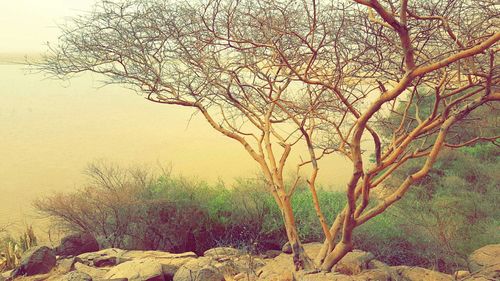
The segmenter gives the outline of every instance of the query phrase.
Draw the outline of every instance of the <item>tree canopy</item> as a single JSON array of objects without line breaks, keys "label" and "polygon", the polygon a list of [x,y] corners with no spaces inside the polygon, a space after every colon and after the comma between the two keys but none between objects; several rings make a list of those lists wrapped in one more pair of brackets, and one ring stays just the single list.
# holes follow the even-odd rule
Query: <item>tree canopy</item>
[{"label": "tree canopy", "polygon": [[[317,266],[329,271],[345,254],[353,249],[352,234],[354,229],[380,214],[404,195],[413,183],[426,176],[443,147],[458,147],[482,141],[496,141],[498,136],[481,134],[457,140],[448,138],[452,128],[480,108],[495,106],[500,99],[498,58],[499,12],[494,1],[436,0],[419,1],[369,0],[340,1],[246,0],[173,1],[161,0],[106,0],[98,3],[92,12],[72,19],[62,27],[59,42],[51,46],[44,62],[38,65],[42,70],[61,78],[88,71],[105,75],[108,83],[118,83],[142,93],[148,100],[164,104],[191,107],[202,114],[214,129],[240,143],[259,166],[282,213],[297,269],[311,269],[316,267],[305,253],[299,241],[290,200],[297,184],[285,184],[283,173],[291,152],[298,147],[305,147],[309,154],[296,164],[298,170],[305,166],[312,167],[307,180],[325,237],[324,247],[316,260]],[[324,216],[316,194],[315,180],[319,171],[318,160],[333,153],[344,155],[352,162],[353,170],[345,189],[347,204],[330,226]],[[397,188],[376,202],[369,194],[405,163],[419,158],[425,159],[417,169],[399,182]],[[391,113],[400,115],[399,121],[393,127],[385,126],[384,117]],[[365,161],[362,154],[367,150],[374,151],[375,163]],[[388,129],[392,131],[389,137],[381,135]]]}]

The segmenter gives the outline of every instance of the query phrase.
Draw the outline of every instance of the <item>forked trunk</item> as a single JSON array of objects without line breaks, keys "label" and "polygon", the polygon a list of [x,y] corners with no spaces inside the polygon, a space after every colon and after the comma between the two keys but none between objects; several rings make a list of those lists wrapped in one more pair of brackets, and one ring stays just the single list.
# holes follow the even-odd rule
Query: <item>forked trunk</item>
[{"label": "forked trunk", "polygon": [[329,230],[332,238],[332,241],[325,240],[318,254],[315,258],[315,262],[314,260],[316,266],[320,267],[323,263],[328,254],[332,252],[335,247],[335,239],[342,225],[342,223],[344,219],[344,211],[343,211],[339,214],[338,214],[332,226]]},{"label": "forked trunk", "polygon": [[323,262],[321,266],[321,270],[327,272],[331,271],[332,267],[343,258],[346,254],[352,250],[352,243],[347,244],[341,241],[335,247],[326,257]]},{"label": "forked trunk", "polygon": [[283,214],[287,236],[291,246],[293,254],[293,260],[295,267],[295,271],[302,270],[315,270],[314,264],[305,251],[299,239],[294,217],[290,201],[290,198],[286,198],[283,202]]}]

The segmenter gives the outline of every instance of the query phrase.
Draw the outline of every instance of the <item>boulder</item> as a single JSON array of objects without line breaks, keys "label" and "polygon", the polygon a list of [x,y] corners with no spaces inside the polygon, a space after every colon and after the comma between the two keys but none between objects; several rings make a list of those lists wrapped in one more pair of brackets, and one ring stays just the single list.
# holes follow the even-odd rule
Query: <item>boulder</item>
[{"label": "boulder", "polygon": [[162,265],[163,272],[167,279],[172,278],[177,270],[183,265],[190,261],[195,260],[197,257],[196,253],[190,252],[175,254],[166,252],[156,251],[126,251],[120,256],[120,260],[134,260],[139,259],[152,258]]},{"label": "boulder", "polygon": [[313,260],[314,260],[319,253],[323,245],[322,243],[314,242],[310,243],[307,243],[303,244],[303,247],[307,255]]},{"label": "boulder", "polygon": [[69,258],[67,258],[59,259],[57,262],[57,266],[58,272],[62,273],[63,274],[70,272],[74,270],[74,265],[77,261],[77,258],[73,257]]},{"label": "boulder", "polygon": [[282,251],[276,250],[267,250],[267,252],[266,250],[262,256],[264,258],[270,259],[274,258],[278,256],[282,253]]},{"label": "boulder", "polygon": [[84,253],[93,252],[99,251],[99,246],[97,241],[93,235],[88,233],[76,233],[64,237],[61,241],[60,245],[55,249],[57,256],[76,256]]},{"label": "boulder", "polygon": [[452,281],[453,277],[450,275],[435,271],[419,267],[401,266],[394,266],[390,268],[395,271],[400,279],[403,281]]},{"label": "boulder", "polygon": [[226,256],[237,256],[242,255],[245,253],[244,252],[238,249],[233,248],[229,247],[218,247],[210,249],[206,251],[205,251],[203,256],[209,257]]},{"label": "boulder", "polygon": [[78,261],[89,266],[93,266],[100,265],[97,267],[103,266],[107,266],[103,264],[109,264],[113,263],[118,264],[122,262],[131,260],[131,258],[123,258],[123,254],[127,251],[116,248],[109,248],[94,252],[81,254],[76,257]]},{"label": "boulder", "polygon": [[93,260],[93,266],[96,267],[108,267],[117,265],[119,260],[117,257],[97,257],[97,258]]},{"label": "boulder", "polygon": [[[308,243],[302,244],[303,247],[305,251],[310,258],[314,260],[314,259],[317,255],[322,247],[323,243],[313,242],[312,243]],[[292,250],[291,246],[289,242],[288,242],[283,245],[281,252],[287,254],[292,254]]]},{"label": "boulder", "polygon": [[293,273],[294,277],[294,278],[288,280],[299,281],[333,281],[331,280],[340,281],[353,281],[353,279],[349,276],[341,274],[334,272],[321,272],[313,273],[295,272]]},{"label": "boulder", "polygon": [[368,265],[368,269],[390,269],[390,266],[383,262],[375,259],[374,259],[370,261],[369,261],[367,265]]},{"label": "boulder", "polygon": [[468,259],[469,268],[471,273],[478,272],[484,268],[498,264],[500,264],[500,244],[495,244],[491,245],[488,245],[478,249],[471,254]]},{"label": "boulder", "polygon": [[353,250],[345,255],[334,267],[334,271],[344,274],[349,275],[355,275],[360,273],[369,267],[369,262],[373,260],[376,257],[371,253],[358,250]]},{"label": "boulder", "polygon": [[78,271],[73,271],[64,275],[57,279],[55,280],[58,281],[92,281],[92,277],[89,275],[85,273]]},{"label": "boulder", "polygon": [[[235,275],[232,280],[237,281],[253,281],[257,280],[257,276],[253,274],[245,273],[242,272]],[[231,280],[230,278],[229,280]]]},{"label": "boulder", "polygon": [[116,279],[125,278],[129,281],[164,281],[165,279],[162,268],[162,266],[159,262],[152,258],[146,258],[144,259],[139,259],[125,262],[118,265],[112,268],[108,273],[104,275],[103,279],[109,280],[110,279]]},{"label": "boulder", "polygon": [[13,277],[24,276],[28,276],[47,273],[55,267],[56,263],[56,257],[54,254],[53,250],[45,246],[38,246],[30,249],[23,254],[21,261],[20,266],[13,271],[11,275]]},{"label": "boulder", "polygon": [[84,264],[79,262],[78,262],[74,264],[75,271],[76,270],[85,273],[91,276],[93,280],[98,279],[102,279],[106,274],[108,271],[109,270],[99,268],[95,268]]},{"label": "boulder", "polygon": [[352,280],[355,281],[391,281],[398,280],[397,278],[397,274],[394,272],[383,269],[369,269],[371,270],[366,270],[362,272],[358,275],[352,276]]},{"label": "boulder", "polygon": [[257,271],[256,270],[259,280],[270,280],[280,278],[290,272],[294,272],[295,267],[293,263],[292,258],[290,255],[283,253],[273,259],[267,260],[265,265]]},{"label": "boulder", "polygon": [[1,272],[0,273],[0,281],[2,278],[6,280],[9,279],[13,271],[14,270],[7,270],[9,271]]},{"label": "boulder", "polygon": [[257,271],[266,265],[265,261],[262,259],[254,256],[248,255],[244,255],[242,256],[236,257],[229,260],[225,261],[227,267],[231,267],[233,268],[238,272],[243,273],[248,276],[253,275],[255,275]]},{"label": "boulder", "polygon": [[230,262],[220,262],[210,257],[200,257],[200,258],[190,261],[183,265],[175,274],[173,278],[174,281],[191,281],[195,280],[214,281],[224,281],[226,276],[233,276],[239,273],[238,269]]},{"label": "boulder", "polygon": [[117,265],[126,262],[136,260],[141,260],[149,258],[155,259],[159,263],[161,264],[163,272],[167,279],[172,278],[176,271],[184,264],[191,260],[195,259],[197,256],[194,252],[189,252],[177,254],[159,251],[141,251],[135,250],[131,251],[127,251],[115,248],[108,249],[105,249],[97,252],[82,254],[77,257],[81,263],[85,264],[88,266],[97,267]]},{"label": "boulder", "polygon": [[487,266],[489,267],[484,267],[480,270],[474,273],[469,275],[462,279],[458,279],[458,280],[469,281],[485,281],[500,280],[500,264],[495,264],[497,265]]}]

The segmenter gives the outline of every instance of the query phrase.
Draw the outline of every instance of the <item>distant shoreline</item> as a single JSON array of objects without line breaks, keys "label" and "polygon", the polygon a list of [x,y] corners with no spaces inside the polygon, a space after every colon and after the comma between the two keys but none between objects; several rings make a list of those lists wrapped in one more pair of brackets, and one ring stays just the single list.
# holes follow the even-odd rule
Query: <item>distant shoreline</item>
[{"label": "distant shoreline", "polygon": [[0,53],[0,65],[22,65],[27,63],[27,60],[36,61],[40,60],[42,58],[42,54],[40,53]]}]

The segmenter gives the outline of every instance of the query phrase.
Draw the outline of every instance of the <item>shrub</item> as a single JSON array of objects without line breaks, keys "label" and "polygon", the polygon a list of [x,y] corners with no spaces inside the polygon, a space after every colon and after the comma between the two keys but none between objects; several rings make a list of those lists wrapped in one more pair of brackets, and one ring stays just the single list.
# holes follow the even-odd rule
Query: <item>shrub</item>
[{"label": "shrub", "polygon": [[[34,204],[38,211],[52,218],[57,225],[68,231],[86,231],[95,235],[103,246],[139,249],[156,249],[174,252],[194,251],[200,253],[209,248],[220,245],[228,245],[244,248],[250,251],[260,251],[268,249],[278,249],[287,240],[280,212],[273,199],[266,190],[265,183],[258,179],[239,179],[231,186],[227,187],[222,183],[210,185],[202,181],[195,181],[165,173],[158,176],[141,169],[125,169],[104,163],[90,165],[86,173],[90,179],[88,185],[75,192],[67,194],[61,193],[37,200]],[[305,241],[317,241],[323,237],[312,203],[310,192],[303,185],[295,193],[292,202],[294,209],[301,219],[298,223],[300,236]],[[318,196],[325,207],[324,212],[330,218],[339,211],[344,201],[343,197],[337,193],[320,190]]]},{"label": "shrub", "polygon": [[[494,145],[480,145],[473,148],[464,148],[457,151],[445,150],[429,174],[411,189],[402,200],[387,212],[362,226],[356,236],[361,248],[371,251],[380,259],[392,265],[402,264],[423,266],[446,272],[452,272],[457,269],[467,267],[466,258],[474,250],[485,245],[500,242],[500,236],[497,231],[500,224],[500,212],[497,207],[499,195],[498,183],[499,179],[498,171],[500,166],[498,149],[493,149]],[[414,164],[404,166],[388,183],[389,189],[392,182],[411,174]]]}]

